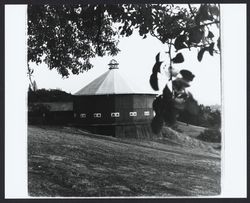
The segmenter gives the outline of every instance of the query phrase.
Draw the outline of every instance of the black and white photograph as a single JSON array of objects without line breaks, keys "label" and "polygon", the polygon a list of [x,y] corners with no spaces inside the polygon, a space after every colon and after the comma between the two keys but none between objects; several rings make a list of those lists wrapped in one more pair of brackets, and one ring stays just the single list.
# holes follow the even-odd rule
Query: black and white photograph
[{"label": "black and white photograph", "polygon": [[224,114],[223,74],[226,68],[223,64],[223,31],[221,9],[221,4],[106,4],[86,4],[62,4],[58,5],[48,4],[28,4],[25,8],[25,58],[27,66],[25,72],[25,118],[26,174],[27,196],[31,198],[158,198],[194,198],[221,197],[223,188],[224,146],[227,137],[223,126]]}]

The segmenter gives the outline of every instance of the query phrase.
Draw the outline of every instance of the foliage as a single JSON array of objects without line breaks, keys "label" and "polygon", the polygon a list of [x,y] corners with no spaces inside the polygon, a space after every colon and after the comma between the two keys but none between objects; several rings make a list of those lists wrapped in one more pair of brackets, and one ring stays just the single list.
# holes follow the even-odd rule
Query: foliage
[{"label": "foliage", "polygon": [[[149,35],[154,36],[167,46],[170,60],[174,63],[179,63],[183,62],[185,58],[181,52],[184,49],[199,48],[198,59],[200,62],[205,52],[207,52],[211,55],[218,53],[220,46],[220,40],[215,38],[210,28],[213,24],[219,25],[219,10],[218,5],[212,4],[201,4],[199,7],[190,5],[180,6],[169,4],[119,4],[115,5],[107,4],[100,4],[96,5],[28,5],[28,61],[38,63],[45,62],[50,69],[55,69],[63,76],[67,76],[71,73],[76,74],[88,70],[93,67],[89,60],[95,56],[116,55],[119,51],[117,45],[119,41],[117,36],[122,36],[129,37],[136,29],[144,39]],[[179,53],[175,54],[174,50]]]},{"label": "foliage", "polygon": [[221,114],[220,110],[212,110],[209,106],[199,105],[199,107],[198,114],[194,115],[187,111],[186,110],[179,113],[179,115],[178,120],[183,122],[199,126],[215,128],[219,129],[221,126]]},{"label": "foliage", "polygon": [[43,104],[30,104],[29,106],[29,110],[32,112],[37,114],[37,113],[39,114],[46,113],[50,111],[50,106]]},{"label": "foliage", "polygon": [[199,139],[207,142],[211,142],[220,143],[221,141],[221,134],[220,130],[216,129],[207,129],[198,136],[197,135],[197,139]]},{"label": "foliage", "polygon": [[60,90],[56,89],[47,90],[45,89],[40,89],[36,91],[28,91],[28,103],[39,102],[45,102],[68,101],[72,101],[72,95]]},{"label": "foliage", "polygon": [[[156,134],[157,134],[161,131],[164,124],[173,127],[176,122],[177,117],[180,112],[184,111],[193,116],[197,115],[199,110],[197,101],[195,100],[190,92],[182,92],[183,88],[185,89],[184,87],[180,87],[180,89],[182,93],[178,94],[178,96],[173,96],[173,92],[171,92],[167,84],[164,89],[162,94],[156,97],[156,98],[153,102],[153,109],[155,113],[155,115],[151,123],[152,132]],[[179,91],[174,91],[175,94]]]}]

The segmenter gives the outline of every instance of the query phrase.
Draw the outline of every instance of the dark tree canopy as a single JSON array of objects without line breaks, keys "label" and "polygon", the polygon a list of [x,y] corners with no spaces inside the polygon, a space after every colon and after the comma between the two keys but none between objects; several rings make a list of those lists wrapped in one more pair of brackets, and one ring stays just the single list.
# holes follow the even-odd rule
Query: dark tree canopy
[{"label": "dark tree canopy", "polygon": [[179,113],[179,115],[178,120],[186,123],[195,125],[200,126],[206,127],[219,129],[221,126],[221,111],[218,109],[214,110],[210,107],[208,106],[200,105],[198,106],[199,110],[198,113],[195,115],[189,114],[191,113],[186,110]]},{"label": "dark tree canopy", "polygon": [[39,89],[35,91],[34,91],[30,89],[28,92],[28,103],[41,102],[71,102],[72,100],[72,95],[64,91],[57,89],[52,89],[48,90],[44,89]]},{"label": "dark tree canopy", "polygon": [[[215,53],[219,53],[220,45],[220,39],[215,37],[209,26],[215,24],[219,27],[219,9],[218,5],[212,4],[202,4],[198,6],[188,5],[179,6],[170,4],[132,4],[100,5],[62,5],[58,6],[46,5],[28,5],[28,61],[38,63],[45,62],[50,69],[55,69],[63,76],[67,77],[70,73],[77,74],[92,68],[90,60],[96,56],[115,55],[119,52],[117,45],[119,41],[117,36],[123,36],[128,37],[137,29],[141,37],[145,38],[149,35],[154,36],[167,46],[170,59],[174,63],[179,63],[183,62],[185,58],[181,52],[184,49],[199,48],[197,59],[201,61],[204,53],[207,52],[211,55]],[[173,52],[175,49],[178,53]]]}]

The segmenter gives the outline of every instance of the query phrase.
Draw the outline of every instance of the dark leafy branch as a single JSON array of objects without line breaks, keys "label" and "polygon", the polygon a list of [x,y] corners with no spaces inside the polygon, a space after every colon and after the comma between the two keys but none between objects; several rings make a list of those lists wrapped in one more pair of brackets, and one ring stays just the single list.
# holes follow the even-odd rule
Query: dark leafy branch
[{"label": "dark leafy branch", "polygon": [[[136,29],[144,40],[149,35],[157,38],[163,43],[167,45],[169,52],[170,61],[175,62],[172,56],[176,57],[171,52],[175,51],[179,52],[183,49],[200,48],[200,60],[203,52],[208,51],[212,56],[212,52],[219,52],[220,46],[219,39],[215,38],[210,26],[220,24],[218,5],[212,4],[202,4],[197,7],[189,4],[182,7],[171,4],[122,4],[112,5],[101,4],[97,5],[62,5],[58,6],[46,5],[28,5],[28,61],[37,63],[38,64],[44,62],[48,65],[49,69],[56,69],[63,77],[67,77],[70,73],[77,74],[93,68],[90,60],[96,56],[115,55],[119,52],[117,45],[119,41],[118,36],[130,37]],[[205,37],[205,31],[210,33]]]},{"label": "dark leafy branch", "polygon": [[[195,100],[190,92],[186,91],[186,87],[190,87],[189,82],[192,81],[195,76],[188,70],[183,70],[176,72],[173,79],[173,71],[172,63],[180,63],[184,62],[184,56],[178,51],[187,48],[189,49],[194,48],[200,48],[197,58],[201,61],[206,50],[212,57],[213,54],[218,52],[215,48],[215,42],[213,41],[214,35],[209,28],[213,24],[217,25],[219,22],[219,16],[214,16],[217,10],[212,7],[211,8],[207,5],[201,5],[199,9],[194,12],[190,4],[188,5],[191,16],[188,20],[190,21],[190,24],[184,23],[185,27],[180,27],[184,24],[178,24],[181,31],[174,33],[177,35],[168,35],[166,42],[162,41],[164,43],[168,44],[168,55],[170,60],[168,72],[169,80],[171,84],[172,90],[169,89],[169,86],[167,81],[164,89],[161,95],[157,96],[153,103],[153,110],[156,112],[151,124],[152,131],[158,135],[165,123],[170,126],[174,125],[180,112],[187,112],[192,115],[197,116],[199,110],[197,101]],[[155,90],[159,90],[157,74],[161,69],[161,61],[157,60],[160,57],[156,57],[156,62],[153,68],[150,80],[151,87]],[[173,46],[178,53],[173,59],[171,52]],[[220,39],[218,39],[217,44],[218,49],[220,49]],[[207,28],[208,33],[206,36],[205,32]],[[157,66],[157,72],[154,70]],[[172,41],[174,38],[174,44]]]}]

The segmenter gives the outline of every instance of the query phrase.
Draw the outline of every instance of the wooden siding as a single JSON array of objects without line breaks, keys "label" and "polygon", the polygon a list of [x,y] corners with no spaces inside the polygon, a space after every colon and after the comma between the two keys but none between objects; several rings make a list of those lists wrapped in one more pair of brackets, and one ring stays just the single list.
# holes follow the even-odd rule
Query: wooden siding
[{"label": "wooden siding", "polygon": [[[119,95],[105,95],[83,96],[74,96],[74,112],[76,116],[75,119],[76,123],[80,125],[103,124],[122,124],[133,123],[143,121],[150,121],[153,117],[152,102],[156,95],[136,94],[123,94]],[[116,112],[120,113],[118,117],[111,117],[111,112]],[[95,118],[93,113],[100,113],[102,117]],[[130,116],[129,113],[132,112],[136,112],[136,116]],[[79,116],[82,114],[86,114],[86,117],[82,118]],[[149,112],[149,116],[144,114],[145,111]]]}]

